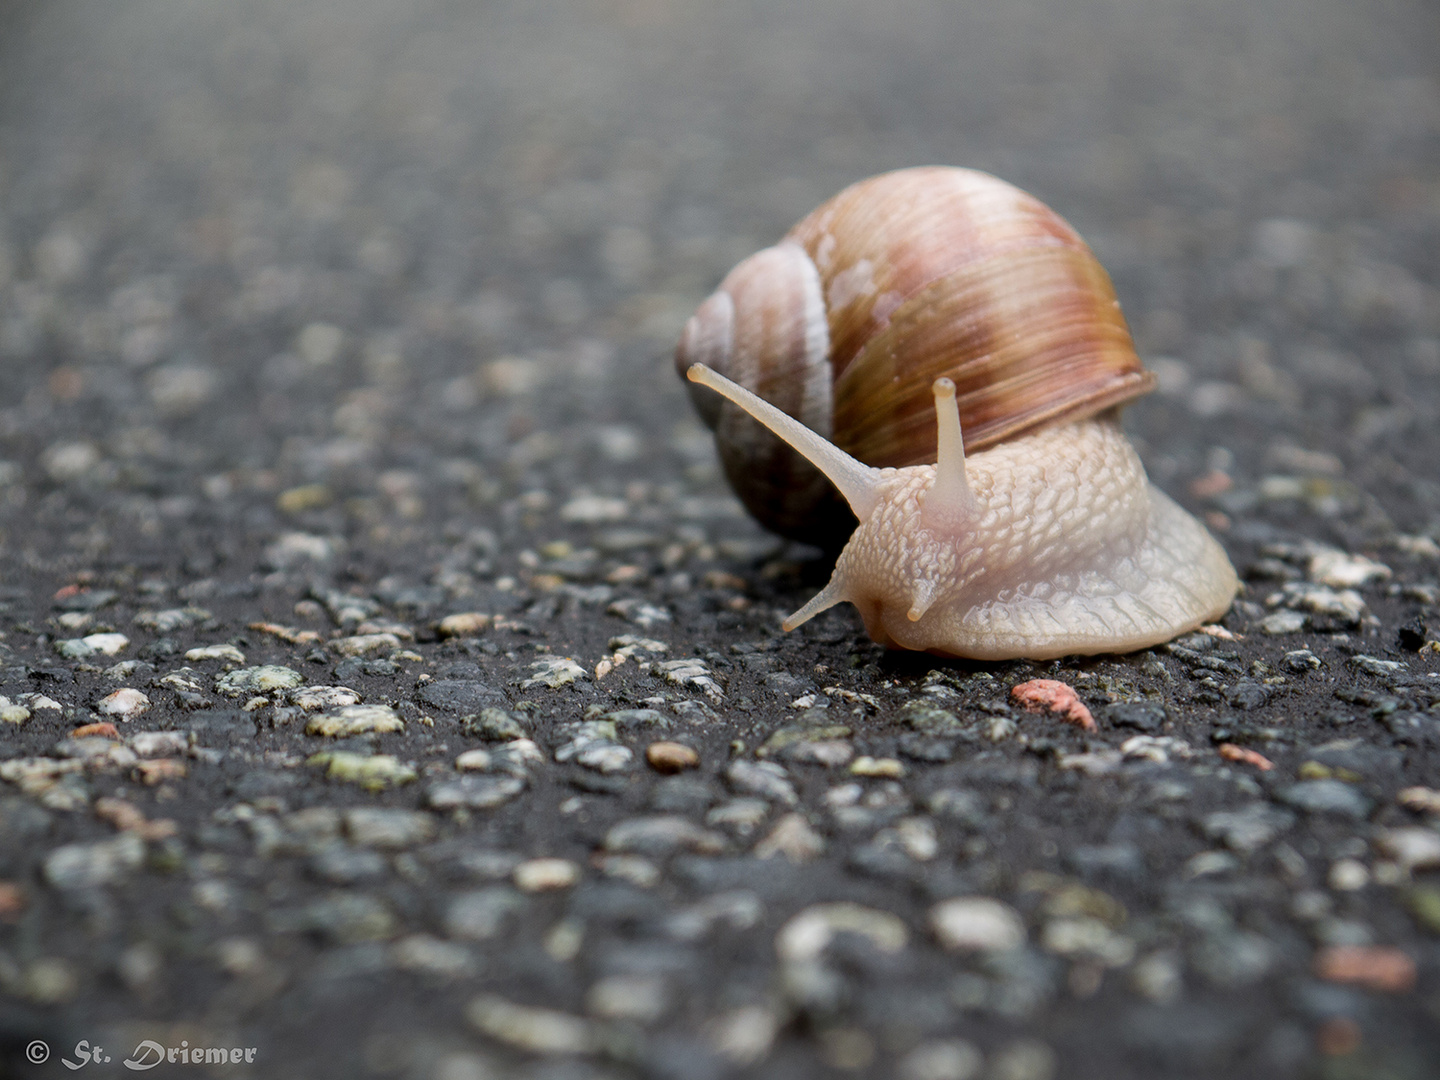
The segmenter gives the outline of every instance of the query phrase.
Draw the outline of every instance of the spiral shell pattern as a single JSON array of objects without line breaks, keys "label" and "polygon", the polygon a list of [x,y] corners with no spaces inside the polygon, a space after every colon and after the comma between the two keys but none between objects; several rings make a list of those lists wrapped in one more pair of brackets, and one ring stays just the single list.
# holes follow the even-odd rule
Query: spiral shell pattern
[{"label": "spiral shell pattern", "polygon": [[[931,385],[941,375],[954,380],[967,453],[1048,426],[1096,415],[1153,389],[1155,379],[1140,363],[1108,275],[1075,230],[1039,200],[988,174],[958,168],[922,167],[883,174],[848,187],[798,222],[782,242],[740,263],[689,323],[675,356],[679,370],[701,361],[757,393],[868,465],[899,467],[936,461]],[[830,493],[814,471],[737,410],[697,398],[719,439],[727,476],[753,514],[774,531],[834,548],[843,541]]]}]

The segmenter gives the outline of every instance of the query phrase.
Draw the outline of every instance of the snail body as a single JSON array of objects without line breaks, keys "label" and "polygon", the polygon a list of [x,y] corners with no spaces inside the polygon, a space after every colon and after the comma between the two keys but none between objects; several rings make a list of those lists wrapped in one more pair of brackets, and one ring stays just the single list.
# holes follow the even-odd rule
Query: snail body
[{"label": "snail body", "polygon": [[1152,485],[1118,424],[1118,407],[1154,386],[1137,358],[1108,277],[1078,235],[1042,203],[995,178],[965,170],[930,168],[888,174],[854,185],[802,220],[781,243],[742,261],[688,323],[675,360],[690,380],[723,396],[692,395],[716,435],[728,478],[753,515],[777,532],[833,548],[857,519],[828,587],[783,624],[789,630],[841,600],[855,603],[872,638],[887,645],[983,659],[1126,651],[1157,644],[1225,613],[1239,585],[1227,557],[1203,526]]}]

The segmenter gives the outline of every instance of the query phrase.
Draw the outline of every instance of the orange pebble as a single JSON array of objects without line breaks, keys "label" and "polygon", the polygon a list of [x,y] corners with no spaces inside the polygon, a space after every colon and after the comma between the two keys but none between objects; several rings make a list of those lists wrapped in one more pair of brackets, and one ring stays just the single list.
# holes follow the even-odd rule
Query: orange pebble
[{"label": "orange pebble", "polygon": [[1415,986],[1417,974],[1415,962],[1408,954],[1398,948],[1382,946],[1331,946],[1322,949],[1316,954],[1314,968],[1318,977],[1327,981],[1355,984],[1371,990],[1394,993],[1406,992]]},{"label": "orange pebble", "polygon": [[114,724],[107,722],[98,722],[83,725],[72,730],[70,734],[71,738],[98,737],[104,737],[119,740],[121,736]]},{"label": "orange pebble", "polygon": [[657,771],[664,773],[676,773],[699,765],[699,755],[693,748],[677,742],[661,741],[650,744],[646,749],[646,761]]},{"label": "orange pebble", "polygon": [[1256,751],[1228,743],[1220,744],[1219,751],[1220,756],[1228,761],[1252,765],[1262,771],[1268,771],[1274,768],[1274,764],[1267,758]]},{"label": "orange pebble", "polygon": [[1011,696],[1017,704],[1032,712],[1049,712],[1058,714],[1060,718],[1087,731],[1097,731],[1097,726],[1090,711],[1080,700],[1074,689],[1064,682],[1047,679],[1036,679],[1014,686],[1011,691]]}]

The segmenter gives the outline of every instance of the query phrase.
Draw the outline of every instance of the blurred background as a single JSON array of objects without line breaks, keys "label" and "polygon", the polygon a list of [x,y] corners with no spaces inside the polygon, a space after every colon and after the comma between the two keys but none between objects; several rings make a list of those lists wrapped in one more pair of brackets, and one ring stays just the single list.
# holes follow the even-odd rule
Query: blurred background
[{"label": "blurred background", "polygon": [[987,169],[1039,195],[1075,224],[1107,264],[1162,393],[1129,415],[1155,478],[1173,491],[1208,476],[1241,511],[1273,494],[1302,511],[1343,505],[1417,529],[1440,522],[1433,425],[1440,360],[1440,14],[1421,0],[1086,1],[713,4],[674,0],[599,0],[571,3],[352,2],[11,0],[0,24],[0,442],[13,500],[20,481],[133,480],[183,517],[189,500],[292,487],[319,476],[351,494],[351,516],[419,485],[458,486],[481,495],[568,483],[613,492],[639,476],[718,490],[709,444],[665,366],[682,321],[730,266],[849,181],[890,168],[935,161]]}]

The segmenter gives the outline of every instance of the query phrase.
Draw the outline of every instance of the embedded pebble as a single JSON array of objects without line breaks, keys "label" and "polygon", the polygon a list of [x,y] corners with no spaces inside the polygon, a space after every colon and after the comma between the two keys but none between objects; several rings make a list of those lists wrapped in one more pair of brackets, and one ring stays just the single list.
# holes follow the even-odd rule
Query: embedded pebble
[{"label": "embedded pebble", "polygon": [[211,660],[218,660],[243,665],[246,661],[245,655],[234,645],[226,644],[217,644],[189,649],[184,655],[187,661],[196,662]]},{"label": "embedded pebble", "polygon": [[1228,743],[1222,743],[1218,748],[1219,755],[1228,761],[1252,766],[1261,771],[1269,771],[1274,769],[1274,763],[1257,751],[1247,747],[1241,747]]},{"label": "embedded pebble", "polygon": [[24,724],[31,716],[30,710],[25,706],[12,702],[7,698],[0,696],[0,723],[6,723],[16,726]]},{"label": "embedded pebble", "polygon": [[390,652],[400,648],[400,639],[392,633],[374,633],[357,635],[333,639],[326,643],[327,648],[341,656],[360,657],[380,652]]},{"label": "embedded pebble", "polygon": [[1019,913],[1008,905],[989,897],[958,897],[935,904],[929,912],[929,923],[941,945],[953,951],[970,952],[1000,952],[1016,948],[1026,941],[1025,924]]},{"label": "embedded pebble", "polygon": [[872,842],[878,845],[895,844],[910,858],[922,862],[932,860],[939,852],[939,838],[934,822],[927,818],[914,817],[900,820],[891,828],[878,833]]},{"label": "embedded pebble", "polygon": [[172,758],[159,758],[136,762],[131,773],[145,786],[157,786],[172,780],[183,779],[187,774],[187,768],[185,764]]},{"label": "embedded pebble", "polygon": [[1112,726],[1133,728],[1144,733],[1151,733],[1162,727],[1168,717],[1164,706],[1151,702],[1118,702],[1105,707],[1101,715]]},{"label": "embedded pebble", "polygon": [[369,733],[385,733],[405,731],[405,723],[393,708],[383,705],[350,705],[312,717],[306,724],[305,731],[310,735],[340,738]]},{"label": "embedded pebble", "polygon": [[525,735],[526,729],[516,715],[499,708],[490,707],[482,709],[477,713],[461,717],[458,721],[463,734],[489,741],[503,741],[519,739]]},{"label": "embedded pebble", "polygon": [[561,858],[536,858],[518,864],[513,871],[514,884],[523,892],[531,893],[569,888],[581,879],[581,868],[574,862]]},{"label": "embedded pebble", "polygon": [[667,936],[680,941],[695,941],[703,938],[720,926],[741,932],[758,924],[763,916],[764,908],[760,898],[750,890],[738,889],[712,895],[679,910],[665,920],[664,928]]},{"label": "embedded pebble", "polygon": [[463,945],[422,934],[413,934],[400,939],[391,945],[389,955],[392,965],[399,970],[411,971],[447,979],[462,979],[471,977],[478,972],[478,964],[471,950]]},{"label": "embedded pebble", "polygon": [[1382,830],[1376,836],[1376,844],[1380,851],[1394,860],[1408,871],[1440,869],[1440,832],[1428,828],[1408,827]]},{"label": "embedded pebble", "polygon": [[640,856],[619,854],[600,856],[594,860],[596,867],[606,876],[627,881],[641,888],[653,888],[661,881],[661,868],[651,860]]},{"label": "embedded pebble", "polygon": [[645,630],[671,622],[673,617],[665,608],[634,599],[626,599],[607,604],[606,613],[617,616],[635,624]]},{"label": "embedded pebble", "polygon": [[659,773],[672,774],[697,767],[700,762],[700,756],[694,749],[681,743],[662,741],[649,744],[646,749],[645,755],[647,763]]},{"label": "embedded pebble", "polygon": [[1073,916],[1049,919],[1044,925],[1039,936],[1040,945],[1048,952],[1071,958],[1082,957],[1098,961],[1108,967],[1122,967],[1130,963],[1135,954],[1135,945],[1133,941],[1117,933],[1101,919],[1088,916]]},{"label": "embedded pebble", "polygon": [[1192,953],[1193,966],[1207,981],[1218,988],[1225,989],[1254,985],[1268,976],[1274,968],[1277,960],[1276,948],[1265,937],[1253,931],[1233,929],[1227,926],[1217,925],[1209,929]]},{"label": "embedded pebble", "polygon": [[1388,566],[1358,555],[1351,555],[1335,549],[1324,549],[1317,552],[1310,557],[1307,573],[1310,579],[1322,585],[1337,589],[1348,589],[1357,588],[1374,582],[1388,580],[1393,574]]},{"label": "embedded pebble", "polygon": [[1395,675],[1407,671],[1407,665],[1399,661],[1390,661],[1362,654],[1357,654],[1349,658],[1349,665],[1369,674],[1383,677]]},{"label": "embedded pebble", "polygon": [[1404,896],[1404,902],[1418,925],[1433,935],[1440,936],[1440,889],[1432,886],[1412,887]]},{"label": "embedded pebble", "polygon": [[396,923],[395,914],[383,900],[367,894],[349,891],[336,891],[295,911],[276,910],[270,917],[272,927],[277,930],[292,930],[317,934],[333,944],[348,945],[364,942],[383,942],[394,935]]},{"label": "embedded pebble", "polygon": [[387,866],[385,858],[377,852],[340,843],[326,845],[312,856],[309,863],[310,870],[317,877],[332,884],[347,885],[376,880],[384,876]]},{"label": "embedded pebble", "polygon": [[585,669],[569,657],[548,657],[531,663],[532,676],[521,683],[521,688],[525,689],[540,686],[556,689],[577,681],[590,678]]},{"label": "embedded pebble", "polygon": [[1097,726],[1089,710],[1079,698],[1075,690],[1066,683],[1049,679],[1036,679],[1013,686],[1009,694],[1015,702],[1030,712],[1050,712],[1086,731],[1096,731]]},{"label": "embedded pebble", "polygon": [[1373,804],[1367,796],[1353,785],[1334,779],[1316,779],[1303,781],[1278,790],[1276,798],[1294,808],[1310,813],[1329,814],[1356,819],[1362,819],[1368,816]]},{"label": "embedded pebble", "polygon": [[465,1014],[470,1023],[483,1034],[522,1051],[537,1054],[588,1054],[598,1049],[600,1044],[598,1035],[587,1020],[550,1009],[519,1005],[493,994],[486,994],[475,998],[466,1006]]},{"label": "embedded pebble", "polygon": [[116,655],[128,646],[130,640],[125,635],[117,633],[98,633],[81,638],[57,641],[54,646],[56,651],[67,658],[82,659],[96,654],[107,655]]},{"label": "embedded pebble", "polygon": [[737,760],[728,765],[724,775],[729,784],[738,791],[750,793],[789,806],[796,806],[800,799],[786,769],[775,763],[766,761],[756,762]]},{"label": "embedded pebble", "polygon": [[107,695],[98,703],[97,708],[101,714],[115,717],[121,721],[129,720],[149,710],[151,704],[148,697],[141,691],[131,688],[122,688]]},{"label": "embedded pebble", "polygon": [[591,1015],[610,1020],[628,1020],[643,1024],[654,1023],[668,1011],[672,1000],[670,989],[665,979],[654,975],[634,974],[611,975],[598,981],[590,987],[585,996],[586,1010]]},{"label": "embedded pebble", "polygon": [[443,637],[475,637],[489,629],[493,621],[493,616],[474,612],[452,614],[440,620],[437,626],[438,633]]},{"label": "embedded pebble", "polygon": [[1292,826],[1295,821],[1294,814],[1262,802],[1254,802],[1239,810],[1214,812],[1203,818],[1202,827],[1206,837],[1221,841],[1232,850],[1245,854],[1255,851],[1267,844]]},{"label": "embedded pebble", "polygon": [[307,712],[335,709],[357,704],[361,697],[354,691],[346,687],[338,686],[308,686],[291,692],[288,699],[291,704]]},{"label": "embedded pebble", "polygon": [[343,543],[338,539],[300,532],[290,532],[282,535],[264,549],[261,559],[264,565],[276,570],[286,570],[308,563],[326,563],[335,557],[343,548]]},{"label": "embedded pebble", "polygon": [[145,842],[133,833],[124,833],[112,840],[83,844],[70,844],[57,847],[46,856],[43,863],[43,875],[48,884],[61,891],[77,891],[117,883],[141,867],[145,853]]},{"label": "embedded pebble", "polygon": [[277,691],[290,690],[303,684],[304,680],[300,673],[288,667],[277,665],[263,665],[228,672],[217,679],[215,685],[217,691],[231,697],[250,695],[261,695]]},{"label": "embedded pebble", "polygon": [[1309,621],[1308,616],[1302,612],[1287,610],[1282,610],[1267,616],[1261,621],[1261,630],[1268,635],[1277,636],[1297,633],[1303,630]]},{"label": "embedded pebble", "polygon": [[852,762],[848,770],[850,774],[863,777],[899,779],[905,775],[905,769],[902,763],[893,758],[879,758],[863,755]]},{"label": "embedded pebble", "polygon": [[681,850],[712,854],[724,851],[730,845],[723,835],[705,829],[686,818],[675,815],[661,815],[624,820],[611,827],[604,837],[604,847],[608,852],[633,853],[655,857],[663,857]]},{"label": "embedded pebble", "polygon": [[623,499],[591,495],[582,495],[569,500],[560,509],[559,514],[562,521],[586,524],[596,524],[622,521],[630,516],[629,504]]},{"label": "embedded pebble", "polygon": [[615,741],[617,734],[614,721],[596,720],[562,725],[558,733],[568,740],[557,748],[554,755],[557,762],[573,762],[604,774],[626,771],[632,767],[634,759],[633,751]]},{"label": "embedded pebble", "polygon": [[515,738],[495,746],[490,750],[474,750],[461,755],[456,760],[456,768],[461,771],[484,771],[505,773],[522,778],[528,777],[536,766],[542,765],[545,760],[544,754],[532,740],[524,738]]},{"label": "embedded pebble", "polygon": [[1397,794],[1396,799],[1399,804],[1416,812],[1425,812],[1440,815],[1440,790],[1419,786],[1414,786],[1403,789]]},{"label": "embedded pebble", "polygon": [[352,842],[363,846],[390,849],[402,849],[426,842],[436,835],[436,824],[433,817],[425,813],[394,808],[364,807],[353,807],[344,811],[343,816],[346,834]]},{"label": "embedded pebble", "polygon": [[803,813],[793,812],[781,817],[768,835],[755,846],[754,854],[757,858],[765,859],[783,856],[793,862],[799,863],[811,861],[824,853],[826,846],[824,838],[813,829]]},{"label": "embedded pebble", "polygon": [[709,810],[705,817],[705,823],[710,826],[722,826],[733,828],[740,836],[746,836],[753,832],[771,813],[771,805],[767,800],[747,797],[740,797],[728,801]]},{"label": "embedded pebble", "polygon": [[1370,874],[1365,865],[1357,860],[1347,858],[1338,860],[1332,864],[1327,880],[1329,887],[1337,891],[1359,891],[1370,884]]},{"label": "embedded pebble", "polygon": [[507,886],[494,886],[455,895],[445,908],[442,921],[448,936],[465,940],[484,941],[498,936],[514,918],[526,909],[526,901],[518,891]]},{"label": "embedded pebble", "polygon": [[168,634],[185,627],[208,621],[214,617],[208,610],[196,607],[188,607],[159,610],[143,610],[136,613],[131,620],[136,625],[160,634]]},{"label": "embedded pebble", "polygon": [[353,783],[365,789],[377,791],[412,782],[418,777],[417,771],[392,755],[368,755],[344,751],[326,751],[309,756],[307,764],[324,766],[326,777],[343,782]]},{"label": "embedded pebble", "polygon": [[685,687],[693,687],[700,690],[713,701],[718,702],[724,699],[724,693],[705,662],[697,658],[683,658],[670,661],[661,661],[654,664],[654,669],[662,674],[667,681]]},{"label": "embedded pebble", "polygon": [[1046,1044],[1037,1040],[1021,1038],[1009,1043],[996,1050],[992,1056],[986,1074],[987,1080],[1054,1080],[1059,1063],[1056,1053]]},{"label": "embedded pebble", "polygon": [[188,749],[189,739],[185,733],[172,731],[147,731],[134,733],[126,740],[131,749],[141,758],[162,758],[170,755],[183,753]]},{"label": "embedded pebble", "polygon": [[493,759],[491,754],[483,749],[474,749],[460,754],[455,761],[455,768],[460,771],[475,771],[479,772],[490,771]]},{"label": "embedded pebble", "polygon": [[980,1076],[984,1060],[979,1050],[972,1044],[963,1040],[950,1040],[926,1042],[908,1052],[898,1063],[899,1080],[975,1080]]},{"label": "embedded pebble", "polygon": [[11,984],[14,990],[34,1004],[42,1006],[57,1006],[66,1004],[78,995],[81,989],[81,981],[76,967],[71,961],[58,957],[42,957],[32,961],[13,976]]},{"label": "embedded pebble", "polygon": [[151,675],[155,671],[154,666],[145,661],[137,660],[126,660],[115,664],[104,670],[104,674],[106,678],[116,682],[130,681],[139,677]]},{"label": "embedded pebble", "polygon": [[137,762],[137,755],[127,747],[116,744],[111,738],[103,736],[82,736],[63,740],[56,744],[55,751],[60,757],[79,759],[84,761],[89,768],[97,768],[106,765],[128,766]]},{"label": "embedded pebble", "polygon": [[605,713],[600,719],[615,725],[617,730],[622,729],[628,730],[639,728],[666,727],[670,725],[663,714],[653,709],[623,709]]},{"label": "embedded pebble", "polygon": [[836,902],[812,905],[790,919],[777,934],[775,946],[778,956],[786,962],[798,963],[819,959],[838,933],[856,934],[865,938],[881,953],[898,953],[906,947],[910,935],[903,921],[893,913],[849,902]]},{"label": "embedded pebble", "polygon": [[1183,977],[1182,966],[1179,956],[1172,952],[1161,950],[1142,957],[1132,966],[1130,978],[1133,988],[1147,999],[1164,1004],[1170,1004],[1178,1000],[1183,992]]},{"label": "embedded pebble", "polygon": [[738,1066],[750,1065],[766,1057],[785,1020],[778,1009],[761,1005],[743,1005],[716,1017],[706,1027],[707,1040],[713,1049],[724,1058]]},{"label": "embedded pebble", "polygon": [[1403,993],[1414,987],[1417,977],[1417,968],[1414,960],[1404,951],[1393,947],[1362,945],[1335,945],[1320,950],[1315,956],[1314,969],[1317,976],[1326,981],[1358,985],[1374,991],[1390,993]]},{"label": "embedded pebble", "polygon": [[1366,605],[1362,596],[1352,589],[1335,589],[1311,583],[1292,582],[1284,584],[1280,592],[1266,598],[1266,605],[1273,607],[1283,605],[1287,607],[1335,618],[1350,626],[1358,626],[1366,612]]},{"label": "embedded pebble", "polygon": [[525,789],[526,783],[522,778],[506,775],[468,775],[452,781],[441,781],[430,786],[425,794],[426,805],[435,810],[472,809],[490,809],[501,805],[511,800]]}]

